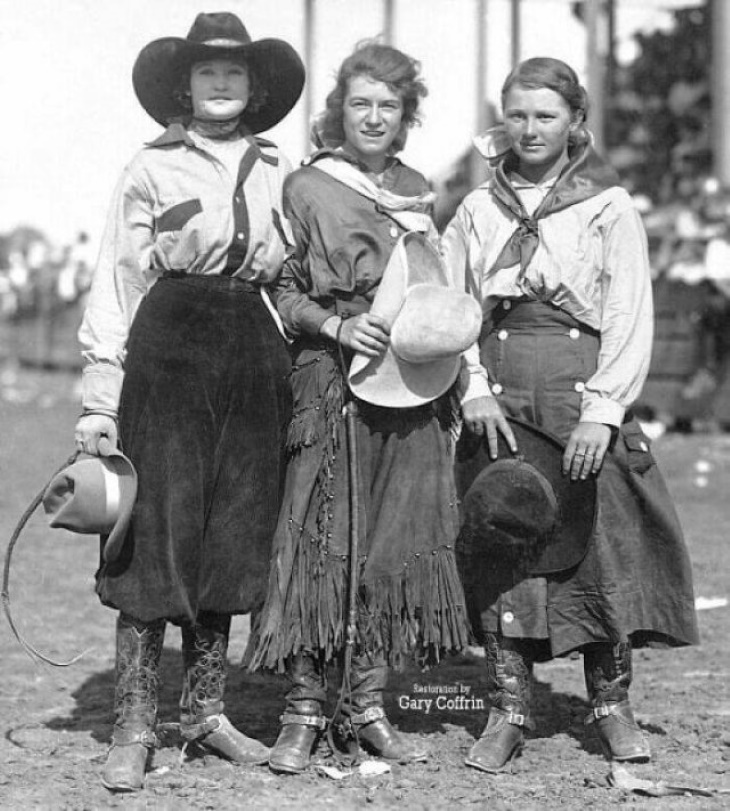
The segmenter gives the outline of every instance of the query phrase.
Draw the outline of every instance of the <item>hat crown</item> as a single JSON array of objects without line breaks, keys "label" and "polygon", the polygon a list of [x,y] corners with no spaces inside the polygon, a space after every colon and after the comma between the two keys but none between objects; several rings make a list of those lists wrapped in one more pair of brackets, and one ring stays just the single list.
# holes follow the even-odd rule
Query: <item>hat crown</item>
[{"label": "hat crown", "polygon": [[198,44],[226,47],[238,47],[247,45],[252,42],[251,38],[242,22],[236,15],[229,12],[221,12],[217,13],[199,13],[196,18],[187,36],[188,41]]}]

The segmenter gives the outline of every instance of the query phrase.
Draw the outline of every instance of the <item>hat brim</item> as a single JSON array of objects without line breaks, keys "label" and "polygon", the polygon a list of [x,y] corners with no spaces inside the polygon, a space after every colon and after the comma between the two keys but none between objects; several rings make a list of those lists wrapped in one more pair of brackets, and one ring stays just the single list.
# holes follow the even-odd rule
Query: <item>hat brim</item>
[{"label": "hat brim", "polygon": [[112,563],[119,557],[132,516],[137,494],[138,481],[136,471],[131,461],[120,451],[115,449],[107,454],[106,458],[114,467],[118,477],[120,491],[119,512],[115,525],[107,536],[102,536],[102,552],[104,559],[107,563]]},{"label": "hat brim", "polygon": [[[375,358],[358,353],[354,355],[348,374],[348,381],[355,396],[375,405],[397,408],[415,407],[433,401],[445,393],[454,383],[459,373],[461,362],[460,353],[415,363],[402,359],[389,344],[383,354]],[[410,288],[438,285],[449,291],[447,274],[437,250],[421,232],[406,232],[396,244],[386,267],[369,312],[380,316],[391,328],[398,317]]]},{"label": "hat brim", "polygon": [[415,407],[435,400],[447,391],[456,380],[460,367],[460,356],[443,358],[423,363],[414,364],[401,360],[389,345],[382,355],[367,362],[360,360],[357,365],[354,358],[350,376],[350,386],[357,397],[375,405],[397,408]]},{"label": "hat brim", "polygon": [[106,444],[101,456],[81,455],[71,464],[55,475],[46,488],[42,501],[46,512],[50,517],[50,527],[66,529],[75,533],[101,535],[103,555],[106,562],[111,562],[119,556],[132,516],[138,485],[136,470],[130,460],[116,448],[112,449],[108,442],[100,443],[100,449]]},{"label": "hat brim", "polygon": [[[580,563],[585,556],[595,525],[597,491],[595,477],[575,481],[562,473],[563,444],[559,439],[535,425],[515,418],[508,418],[514,434],[519,454],[541,474],[552,486],[558,505],[558,520],[553,534],[529,568],[529,574],[535,576],[552,574],[572,568]],[[466,433],[460,441],[457,453],[456,475],[458,492],[463,499],[481,471],[494,462],[490,457],[486,438]],[[514,458],[503,437],[499,434],[497,459]]]},{"label": "hat brim", "polygon": [[242,114],[242,123],[254,134],[266,131],[281,121],[297,103],[304,85],[305,68],[296,51],[286,42],[276,39],[263,39],[233,48],[192,43],[184,38],[170,37],[153,41],[142,49],[133,68],[133,86],[138,99],[147,113],[162,126],[166,126],[173,120],[190,114],[175,97],[183,72],[195,62],[223,58],[242,58],[252,66],[258,80],[268,93],[263,104],[258,110]]}]

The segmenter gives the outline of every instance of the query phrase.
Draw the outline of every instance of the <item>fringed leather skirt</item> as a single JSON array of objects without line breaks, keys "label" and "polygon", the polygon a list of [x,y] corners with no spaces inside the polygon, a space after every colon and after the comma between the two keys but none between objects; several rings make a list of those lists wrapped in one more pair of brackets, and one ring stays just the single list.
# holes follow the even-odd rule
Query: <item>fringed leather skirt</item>
[{"label": "fringed leather skirt", "polygon": [[[450,431],[450,402],[447,396],[439,402],[412,409],[379,408],[358,400],[357,447],[359,536],[358,645],[361,650],[382,652],[390,664],[398,666],[404,653],[413,652],[434,660],[441,651],[462,649],[468,642],[464,597],[456,569],[454,543],[458,530],[458,512],[453,475],[453,444]],[[330,660],[343,648],[346,636],[349,562],[351,483],[348,472],[349,452],[342,413],[344,400],[342,376],[334,352],[321,346],[298,347],[292,375],[295,408],[287,442],[288,464],[285,493],[275,538],[267,599],[248,658],[250,666],[283,669],[287,657],[305,649]]]}]

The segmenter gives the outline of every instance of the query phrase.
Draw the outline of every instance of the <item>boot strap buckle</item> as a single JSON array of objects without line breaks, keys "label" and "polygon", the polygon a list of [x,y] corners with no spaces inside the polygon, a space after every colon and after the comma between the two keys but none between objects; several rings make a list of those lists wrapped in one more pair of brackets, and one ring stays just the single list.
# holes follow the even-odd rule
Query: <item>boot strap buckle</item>
[{"label": "boot strap buckle", "polygon": [[281,725],[296,724],[304,726],[311,726],[323,731],[327,724],[326,718],[322,715],[306,715],[291,713],[284,713],[280,718]]},{"label": "boot strap buckle", "polygon": [[602,718],[605,718],[609,716],[614,712],[614,708],[611,705],[603,704],[592,708],[590,713],[586,719],[586,724],[590,724]]},{"label": "boot strap buckle", "polygon": [[369,707],[360,713],[353,713],[350,717],[351,724],[364,725],[385,718],[385,710],[381,707],[377,706],[375,707]]}]

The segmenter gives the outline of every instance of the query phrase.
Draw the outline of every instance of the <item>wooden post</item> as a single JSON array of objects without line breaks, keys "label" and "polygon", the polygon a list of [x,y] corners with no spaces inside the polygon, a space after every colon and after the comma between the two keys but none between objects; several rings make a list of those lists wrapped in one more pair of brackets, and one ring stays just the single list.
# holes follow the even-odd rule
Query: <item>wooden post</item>
[{"label": "wooden post", "polygon": [[713,167],[713,172],[723,187],[730,187],[730,52],[730,4],[725,0],[713,0],[709,5],[709,10],[712,15],[712,42],[712,71],[711,92]]},{"label": "wooden post", "polygon": [[515,69],[521,58],[521,11],[520,4],[521,0],[511,0],[511,67]]},{"label": "wooden post", "polygon": [[310,134],[311,121],[313,114],[314,86],[314,48],[316,17],[315,10],[316,0],[304,0],[304,41],[303,45],[305,66],[307,77],[304,89],[304,145],[303,154],[307,154],[311,151]]},{"label": "wooden post", "polygon": [[590,117],[587,125],[594,135],[596,150],[603,153],[605,144],[605,94],[606,66],[608,55],[608,17],[604,0],[585,0],[584,5],[585,13],[587,56],[587,89],[590,101]]},{"label": "wooden post", "polygon": [[395,0],[384,0],[384,23],[383,27],[385,43],[394,47],[395,41]]},{"label": "wooden post", "polygon": [[[486,50],[487,8],[488,0],[476,0],[475,7],[475,134],[482,134],[489,126],[486,94],[487,80],[487,55]],[[470,155],[470,183],[471,187],[477,186],[486,179],[487,173],[486,163],[474,148]]]}]

